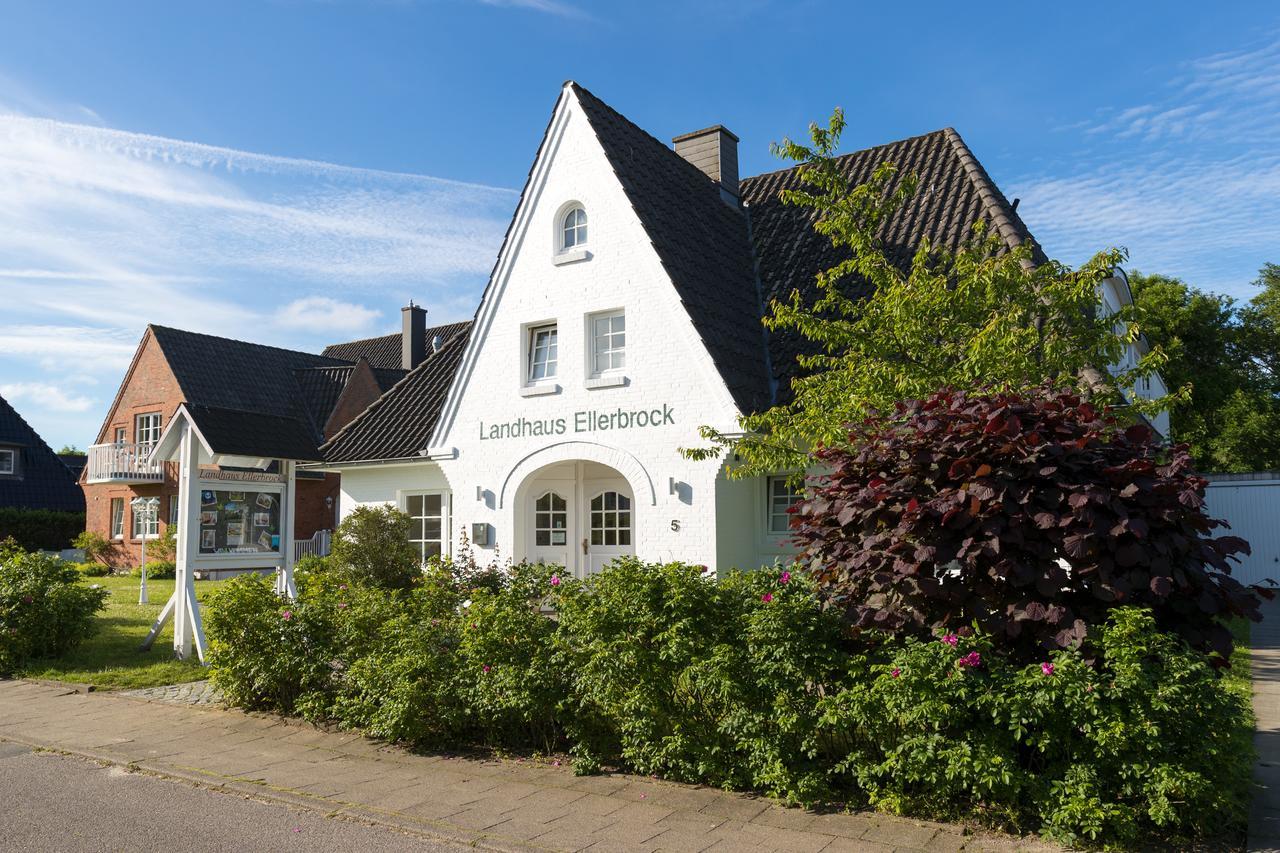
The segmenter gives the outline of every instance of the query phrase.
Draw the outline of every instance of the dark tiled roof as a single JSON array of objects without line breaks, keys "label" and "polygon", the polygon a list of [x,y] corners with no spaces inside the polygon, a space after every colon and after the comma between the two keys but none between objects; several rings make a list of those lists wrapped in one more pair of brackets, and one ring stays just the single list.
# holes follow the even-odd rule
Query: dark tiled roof
[{"label": "dark tiled roof", "polygon": [[326,462],[350,462],[418,457],[428,446],[447,392],[453,379],[469,336],[470,324],[459,324],[463,327],[444,342],[439,351],[432,353],[400,382],[339,431],[322,449]]},{"label": "dark tiled roof", "polygon": [[[916,250],[925,238],[936,247],[954,250],[970,236],[973,224],[981,219],[1011,247],[1032,238],[1027,228],[955,131],[950,128],[841,156],[839,161],[853,185],[867,182],[878,165],[892,161],[903,175],[914,173],[920,177],[916,195],[882,225],[879,236],[891,261],[906,270]],[[797,288],[810,305],[817,295],[815,277],[849,256],[846,249],[838,250],[812,227],[816,218],[809,208],[782,204],[780,191],[803,187],[796,167],[741,180],[742,201],[748,206],[765,305],[772,299],[784,300]],[[803,342],[791,335],[770,334],[769,345],[780,394],[785,395]],[[846,287],[853,298],[868,296],[868,283],[852,279]],[[1045,259],[1036,249],[1037,262]]]},{"label": "dark tiled roof", "polygon": [[87,465],[87,455],[83,453],[58,453],[57,456],[77,479]]},{"label": "dark tiled roof", "polygon": [[739,408],[749,413],[769,404],[771,397],[761,313],[746,219],[742,212],[723,201],[718,184],[662,142],[645,132],[580,85],[571,84],[627,197],[645,229],[690,318]]},{"label": "dark tiled roof", "polygon": [[0,446],[7,446],[18,450],[18,476],[0,476],[0,507],[17,507],[78,512],[85,511],[84,495],[76,480],[75,476],[35,431],[7,401],[0,397]]},{"label": "dark tiled roof", "polygon": [[302,461],[319,461],[322,457],[318,450],[317,436],[308,423],[290,416],[188,404],[187,409],[200,432],[216,453],[268,458],[279,458]]},{"label": "dark tiled roof", "polygon": [[[323,439],[323,427],[353,369],[351,361],[153,325],[150,329],[160,347],[194,418],[198,411],[211,428],[206,436],[217,453],[313,460],[319,459],[316,449]],[[244,423],[245,437],[232,438],[237,417]]]},{"label": "dark tiled roof", "polygon": [[[402,371],[402,334],[392,334],[377,337],[330,345],[323,350],[323,355],[333,358],[354,361],[361,357],[366,358],[372,367],[376,369],[390,369]],[[431,340],[438,335],[442,341],[448,340],[464,328],[470,325],[470,320],[426,328],[425,339],[427,350],[424,356],[430,353]]]}]

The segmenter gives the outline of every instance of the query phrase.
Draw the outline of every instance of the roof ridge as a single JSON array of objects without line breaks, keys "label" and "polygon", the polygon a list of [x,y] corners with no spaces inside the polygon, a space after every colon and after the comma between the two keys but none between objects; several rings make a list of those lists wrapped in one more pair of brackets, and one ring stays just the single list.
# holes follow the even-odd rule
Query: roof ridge
[{"label": "roof ridge", "polygon": [[719,182],[705,173],[698,167],[676,152],[668,143],[663,141],[623,114],[589,90],[573,81],[567,83],[579,93],[587,95],[622,121],[634,128],[670,155],[674,162],[680,163],[688,170],[692,170],[691,174],[696,174],[713,186],[719,188]]},{"label": "roof ridge", "polygon": [[349,365],[353,363],[347,360],[334,358],[329,356],[298,350],[222,336],[159,325],[150,322],[147,327],[152,330],[204,338],[298,355],[301,355],[316,359],[322,359],[335,363],[329,366]]},{"label": "roof ridge", "polygon": [[993,224],[1011,250],[1027,240],[1035,242],[1006,198],[995,185],[984,168],[955,129],[948,126],[942,131],[952,146],[966,174],[974,185]]},{"label": "roof ridge", "polygon": [[[950,126],[931,131],[858,149],[841,154],[836,155],[834,159],[841,160],[874,151],[881,148],[885,148],[945,134],[954,131]],[[792,166],[761,173],[747,177],[740,178],[740,183],[762,179],[792,171],[804,164],[796,164]]]}]

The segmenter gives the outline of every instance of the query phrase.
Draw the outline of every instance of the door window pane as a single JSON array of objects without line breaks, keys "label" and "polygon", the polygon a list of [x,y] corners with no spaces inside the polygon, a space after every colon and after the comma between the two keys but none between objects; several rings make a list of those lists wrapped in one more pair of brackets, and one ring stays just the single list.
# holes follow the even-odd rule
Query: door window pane
[{"label": "door window pane", "polygon": [[555,492],[546,492],[535,501],[535,546],[564,546],[567,541],[567,501]]},{"label": "door window pane", "polygon": [[593,498],[591,504],[591,530],[590,537],[592,545],[615,546],[631,545],[631,499],[626,495],[612,491],[606,491]]}]

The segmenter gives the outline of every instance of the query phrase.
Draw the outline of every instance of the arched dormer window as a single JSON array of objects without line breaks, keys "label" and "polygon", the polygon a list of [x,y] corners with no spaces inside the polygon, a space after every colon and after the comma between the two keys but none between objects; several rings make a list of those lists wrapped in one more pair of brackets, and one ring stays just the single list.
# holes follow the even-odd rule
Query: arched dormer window
[{"label": "arched dormer window", "polygon": [[581,205],[575,204],[567,209],[562,215],[560,223],[560,251],[569,251],[582,248],[586,245],[588,233],[587,228],[587,216],[584,209]]}]

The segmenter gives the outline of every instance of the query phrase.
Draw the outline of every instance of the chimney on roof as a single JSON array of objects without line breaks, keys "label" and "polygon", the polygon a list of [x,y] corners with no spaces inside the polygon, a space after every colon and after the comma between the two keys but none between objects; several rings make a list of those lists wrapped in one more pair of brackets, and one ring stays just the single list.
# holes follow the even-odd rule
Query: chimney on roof
[{"label": "chimney on roof", "polygon": [[407,307],[402,308],[402,369],[411,370],[420,364],[426,355],[426,309],[415,305],[411,301]]},{"label": "chimney on roof", "polygon": [[720,124],[711,127],[678,136],[673,139],[674,150],[679,155],[697,167],[719,184],[725,201],[735,207],[739,204],[739,176],[737,150],[738,137]]}]

